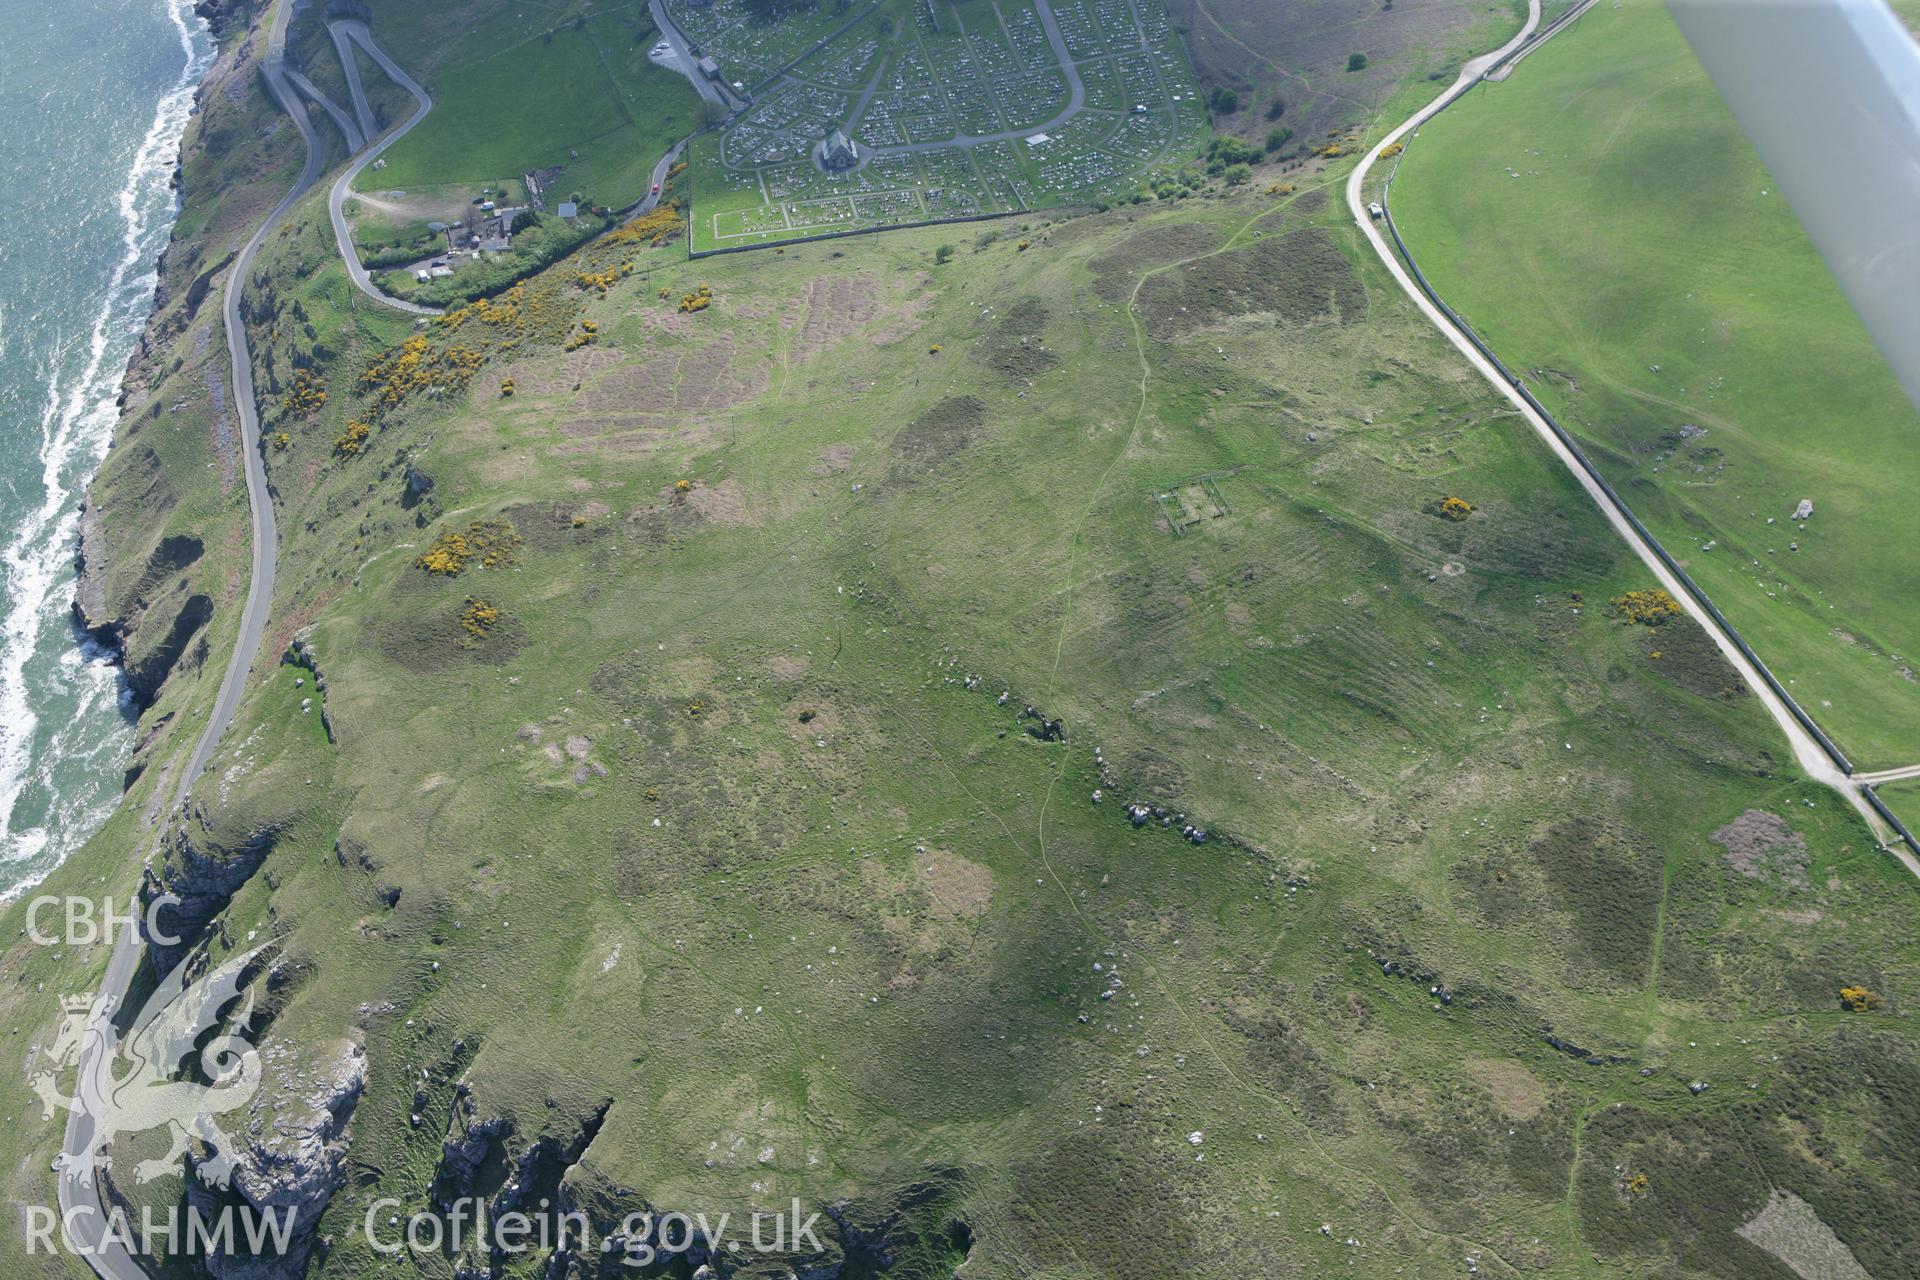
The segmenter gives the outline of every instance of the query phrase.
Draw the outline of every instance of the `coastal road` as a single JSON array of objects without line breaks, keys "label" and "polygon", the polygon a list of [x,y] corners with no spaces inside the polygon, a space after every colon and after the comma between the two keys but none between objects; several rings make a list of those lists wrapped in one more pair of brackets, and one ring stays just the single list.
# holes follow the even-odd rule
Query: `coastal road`
[{"label": "coastal road", "polygon": [[[175,820],[182,816],[190,787],[205,767],[236,711],[268,620],[276,565],[276,523],[263,463],[251,360],[241,308],[241,295],[258,249],[289,208],[320,179],[325,154],[284,65],[286,30],[293,5],[282,2],[271,26],[261,72],[271,95],[293,121],[307,152],[301,175],[236,256],[226,274],[222,312],[230,361],[234,410],[240,424],[245,483],[251,512],[252,568],[238,634],[209,719],[179,781],[172,807]],[[142,949],[135,930],[121,929],[84,1029],[56,1189],[68,1243],[102,1280],[148,1280],[145,1272],[117,1234],[109,1230],[91,1140],[109,1106],[118,1042],[113,1020],[138,969]]]},{"label": "coastal road", "polygon": [[371,139],[373,118],[366,100],[352,46],[357,43],[394,82],[408,91],[416,99],[416,109],[406,121],[356,155],[334,182],[328,194],[328,213],[341,259],[356,289],[387,307],[417,315],[438,315],[440,310],[389,296],[376,286],[355,249],[343,209],[353,181],[388,148],[415,127],[431,110],[432,100],[429,94],[378,47],[365,23],[355,20],[337,20],[327,25],[344,68],[355,112]]},{"label": "coastal road", "polygon": [[342,22],[329,23],[328,29],[340,62],[363,139],[372,140],[378,133],[378,129],[363,88],[358,62]]},{"label": "coastal road", "polygon": [[366,145],[366,135],[348,114],[298,70],[289,67],[284,70],[289,81],[315,103],[324,109],[341,132],[350,156]]},{"label": "coastal road", "polygon": [[[1471,89],[1515,51],[1523,47],[1540,23],[1540,0],[1529,0],[1528,16],[1520,32],[1503,47],[1466,63],[1454,85],[1379,140],[1349,175],[1345,192],[1350,213],[1391,275],[1426,316],[1479,373],[1513,404],[1557,459],[1572,473],[1618,534],[1630,546],[1661,587],[1667,590],[1711,637],[1728,662],[1754,692],[1787,739],[1797,763],[1808,776],[1838,792],[1857,811],[1876,837],[1918,877],[1920,860],[1897,839],[1862,794],[1858,785],[1793,713],[1717,616],[1701,605],[1663,558],[1656,542],[1629,515],[1623,503],[1587,469],[1559,433],[1413,279],[1370,214],[1363,193],[1368,174],[1380,155]],[[1566,29],[1560,21],[1545,34]]]},{"label": "coastal road", "polygon": [[92,1143],[98,1119],[109,1108],[118,1038],[112,1020],[136,972],[142,952],[135,930],[121,929],[85,1027],[57,1179],[57,1201],[63,1221],[72,1223],[65,1233],[65,1245],[80,1253],[101,1280],[149,1280],[144,1270],[117,1237],[109,1239]]}]

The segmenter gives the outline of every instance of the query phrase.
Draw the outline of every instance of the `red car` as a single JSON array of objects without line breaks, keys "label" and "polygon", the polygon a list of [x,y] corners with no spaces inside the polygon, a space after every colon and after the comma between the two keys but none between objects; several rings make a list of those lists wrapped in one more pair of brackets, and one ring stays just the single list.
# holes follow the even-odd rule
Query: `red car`
[{"label": "red car", "polygon": [[656,195],[660,194],[660,184],[656,182],[652,184],[651,190],[651,194]]}]

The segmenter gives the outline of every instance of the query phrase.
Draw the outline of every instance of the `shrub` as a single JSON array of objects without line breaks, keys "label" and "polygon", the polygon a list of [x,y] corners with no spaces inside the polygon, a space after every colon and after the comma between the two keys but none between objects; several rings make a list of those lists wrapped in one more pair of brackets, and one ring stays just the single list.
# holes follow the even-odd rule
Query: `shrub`
[{"label": "shrub", "polygon": [[1227,185],[1232,186],[1241,185],[1249,181],[1252,175],[1252,168],[1244,163],[1229,166],[1222,175]]},{"label": "shrub", "polygon": [[1865,986],[1848,986],[1840,989],[1840,997],[1843,1007],[1852,1012],[1867,1012],[1879,1006],[1881,1002],[1878,995]]},{"label": "shrub", "polygon": [[1357,72],[1365,68],[1368,64],[1367,56],[1363,53],[1356,52],[1349,55],[1346,68],[1349,73]]},{"label": "shrub", "polygon": [[1207,151],[1209,173],[1218,174],[1235,164],[1249,164],[1259,159],[1262,154],[1260,149],[1238,138],[1221,135],[1210,140]]},{"label": "shrub", "polygon": [[1240,104],[1237,92],[1223,85],[1215,88],[1209,96],[1209,104],[1215,113],[1223,115],[1232,114],[1239,110]]},{"label": "shrub", "polygon": [[291,384],[285,397],[284,404],[287,411],[293,414],[308,414],[316,412],[325,405],[327,394],[324,386],[311,370],[303,367],[296,370]]},{"label": "shrub", "polygon": [[504,378],[500,384],[499,393],[502,398],[509,398],[513,396],[515,391],[515,384],[513,378],[509,376]]},{"label": "shrub", "polygon": [[1611,604],[1616,613],[1627,623],[1653,625],[1682,616],[1683,610],[1679,602],[1663,588],[1630,591],[1612,599]]},{"label": "shrub", "polygon": [[934,254],[934,260],[936,264],[945,264],[951,260],[955,252],[955,245],[945,242],[937,247]]},{"label": "shrub", "polygon": [[351,457],[361,452],[371,432],[371,425],[363,420],[351,420],[346,424],[346,428],[334,443],[334,452],[343,457]]},{"label": "shrub", "polygon": [[1265,150],[1270,153],[1277,152],[1286,146],[1293,136],[1294,131],[1289,127],[1284,126],[1269,130],[1265,140]]},{"label": "shrub", "polygon": [[1266,112],[1266,120],[1273,121],[1279,119],[1284,113],[1286,105],[1284,98],[1276,96],[1269,105]]},{"label": "shrub", "polygon": [[1440,512],[1445,518],[1455,521],[1464,521],[1474,511],[1474,506],[1468,501],[1457,496],[1449,496],[1440,503]]},{"label": "shrub", "polygon": [[486,600],[468,596],[460,617],[462,629],[476,637],[484,636],[492,626],[498,622],[501,615],[499,609]]},{"label": "shrub", "polygon": [[458,577],[476,558],[484,569],[510,563],[521,540],[509,521],[474,521],[465,531],[444,531],[416,561],[417,565],[431,573]]},{"label": "shrub", "polygon": [[1380,158],[1391,158],[1400,154],[1404,149],[1403,143],[1395,142],[1383,148],[1380,153]]}]

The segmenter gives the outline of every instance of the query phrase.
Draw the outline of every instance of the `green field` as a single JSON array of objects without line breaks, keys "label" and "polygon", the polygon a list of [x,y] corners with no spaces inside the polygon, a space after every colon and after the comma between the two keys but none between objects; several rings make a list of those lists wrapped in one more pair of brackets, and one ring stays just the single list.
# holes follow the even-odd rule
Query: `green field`
[{"label": "green field", "polygon": [[384,6],[376,30],[389,55],[423,82],[435,101],[429,116],[387,152],[385,170],[364,173],[359,183],[368,190],[483,182],[501,175],[564,166],[561,190],[579,190],[591,200],[618,209],[646,195],[650,170],[668,147],[698,124],[698,97],[685,78],[649,63],[646,52],[657,35],[643,6],[596,9],[583,5],[578,13],[541,8],[530,19],[508,11],[449,33],[415,27],[397,15],[389,25]]},{"label": "green field", "polygon": [[[1920,560],[1912,555],[1906,501],[1920,475],[1912,447],[1920,421],[1660,4],[1632,0],[1599,7],[1519,66],[1509,81],[1482,87],[1418,133],[1392,185],[1395,220],[1435,286],[1584,441],[1596,462],[1825,728],[1867,770],[1919,758]],[[1787,519],[1804,497],[1815,506],[1803,529]]]},{"label": "green field", "polygon": [[1920,780],[1907,780],[1883,785],[1875,789],[1881,798],[1910,830],[1920,835]]},{"label": "green field", "polygon": [[[1767,714],[1691,624],[1631,625],[1608,603],[1649,577],[1534,433],[1423,318],[1350,223],[1334,172],[1285,193],[1249,185],[1006,228],[936,228],[689,262],[685,240],[613,232],[488,301],[425,320],[369,304],[344,276],[318,190],[271,236],[243,286],[281,541],[270,626],[230,732],[179,815],[165,809],[223,663],[245,569],[245,508],[207,402],[219,324],[185,286],[222,240],[173,252],[160,337],[94,496],[109,532],[108,608],[168,618],[188,591],[217,597],[214,620],[144,721],[124,806],[39,892],[125,895],[141,880],[185,890],[212,960],[269,943],[244,1033],[267,1054],[263,1091],[220,1122],[239,1158],[238,1192],[307,1203],[305,1280],[648,1275],[601,1256],[382,1255],[364,1230],[471,1195],[501,1213],[579,1210],[601,1239],[642,1206],[707,1216],[832,1207],[820,1251],[737,1258],[737,1280],[1245,1280],[1270,1277],[1795,1280],[1794,1249],[1822,1231],[1877,1280],[1916,1271],[1912,1152],[1920,1149],[1920,892],[1839,797],[1799,776]],[[32,945],[21,900],[0,905],[0,1017],[29,1073],[0,1073],[0,1180],[15,1206],[46,1204],[64,1119],[24,1079],[56,1049],[62,996],[94,988],[107,948]],[[264,176],[266,134],[216,82],[187,143],[190,180],[216,132]],[[163,1215],[192,1172],[137,1186],[118,1174],[168,1145],[151,1129],[112,1148],[117,1198]],[[0,1275],[87,1280],[78,1259],[28,1254],[18,1230],[0,1232]],[[233,228],[262,190],[184,190],[187,226]],[[366,1082],[317,1110],[315,1081],[358,1059]],[[150,555],[159,528],[205,538],[200,560]],[[1799,1225],[1764,1212],[1790,1194]]]},{"label": "green field", "polygon": [[[599,244],[490,305],[425,327],[323,329],[326,406],[269,416],[286,539],[270,649],[302,633],[310,666],[261,665],[179,849],[258,870],[224,908],[228,937],[274,936],[286,957],[265,1036],[317,1070],[353,1028],[370,1067],[313,1277],[387,1275],[359,1225],[379,1196],[415,1209],[509,1161],[608,1229],[636,1202],[710,1213],[845,1201],[892,1232],[907,1275],[1061,1276],[1449,1275],[1497,1253],[1542,1275],[1773,1276],[1767,1256],[1732,1233],[1779,1187],[1793,1190],[1872,1268],[1895,1266],[1917,1223],[1899,1185],[1920,1077],[1905,1012],[1920,995],[1920,904],[1843,804],[1784,769],[1775,729],[1696,632],[1626,626],[1602,603],[1646,578],[1563,471],[1386,279],[1324,187],[1282,198],[1244,193],[1050,223],[934,261],[942,229],[689,264],[682,249]],[[317,354],[294,317],[350,306],[314,199],[264,259],[252,318],[264,368]],[[5,999],[16,1022],[99,959],[19,945]],[[511,556],[449,578],[419,564],[430,545],[476,526],[513,536]],[[33,1195],[58,1125],[33,1121],[0,1137],[19,1199]],[[123,858],[129,820],[62,873],[84,879]],[[467,1173],[442,1143],[484,1122],[480,1169]],[[1837,990],[1861,982],[1886,1001],[1874,1014],[1842,1013]],[[833,1236],[853,1276],[875,1262],[856,1238]],[[427,384],[394,372],[416,334]],[[335,442],[354,419],[375,427],[352,455]],[[607,292],[579,287],[574,270],[615,271]]]}]

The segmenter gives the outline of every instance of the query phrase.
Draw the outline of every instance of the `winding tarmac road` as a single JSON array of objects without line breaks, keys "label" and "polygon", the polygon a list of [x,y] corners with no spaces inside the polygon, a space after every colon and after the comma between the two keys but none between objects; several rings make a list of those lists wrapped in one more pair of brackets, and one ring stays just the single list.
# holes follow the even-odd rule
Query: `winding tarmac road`
[{"label": "winding tarmac road", "polygon": [[[1452,87],[1379,140],[1349,175],[1345,194],[1350,213],[1390,273],[1412,300],[1479,373],[1513,404],[1550,450],[1572,474],[1658,582],[1696,620],[1759,699],[1787,739],[1797,762],[1806,775],[1838,792],[1864,820],[1879,842],[1920,878],[1920,859],[1898,839],[1863,793],[1860,784],[1793,711],[1715,611],[1710,610],[1671,567],[1664,550],[1538,408],[1412,276],[1381,231],[1381,220],[1372,217],[1364,196],[1366,179],[1383,150],[1404,138],[1464,94],[1528,44],[1540,22],[1540,0],[1529,0],[1528,16],[1520,32],[1503,47],[1466,63]],[[1565,18],[1546,30],[1543,39],[1566,27]]]},{"label": "winding tarmac road", "polygon": [[302,73],[292,68],[286,68],[285,73],[289,81],[326,112],[340,130],[347,145],[347,154],[352,155],[364,147],[366,136],[351,117]]},{"label": "winding tarmac road", "polygon": [[[299,178],[237,254],[226,275],[221,309],[231,367],[233,403],[240,425],[246,489],[251,511],[252,569],[240,627],[211,714],[176,788],[172,809],[175,820],[182,814],[191,785],[204,769],[236,711],[268,620],[276,567],[277,529],[261,451],[252,367],[241,306],[243,288],[258,249],[289,208],[319,180],[325,155],[284,63],[286,31],[293,5],[283,2],[269,31],[267,53],[259,66],[269,91],[300,133],[307,155]],[[64,1137],[56,1187],[65,1243],[82,1257],[101,1280],[147,1280],[146,1273],[107,1220],[92,1144],[97,1124],[110,1106],[118,1036],[113,1021],[137,970],[143,950],[135,929],[121,928],[83,1032],[72,1105]]]},{"label": "winding tarmac road", "polygon": [[[351,118],[284,58],[292,4],[283,3],[274,17],[260,70],[269,92],[296,127],[306,152],[299,178],[235,256],[225,279],[221,312],[230,362],[233,400],[240,425],[245,480],[251,515],[252,568],[239,631],[209,718],[180,777],[171,806],[172,820],[181,819],[192,784],[204,771],[236,712],[268,622],[277,560],[277,527],[262,454],[255,386],[241,305],[244,286],[260,246],[288,211],[321,177],[326,155],[301,98],[303,94],[325,110],[342,133],[354,158],[330,188],[328,208],[341,257],[359,290],[385,305],[424,316],[438,311],[390,297],[374,286],[353,248],[342,209],[352,181],[374,159],[417,124],[432,107],[430,95],[379,48],[363,22],[344,20],[328,24],[344,69],[355,115]],[[99,1124],[111,1107],[119,1036],[113,1022],[139,969],[143,948],[136,929],[120,930],[83,1031],[71,1109],[55,1171],[62,1240],[103,1280],[150,1280],[108,1218],[92,1143]],[[375,125],[351,50],[358,43],[384,72],[414,97],[419,107],[407,121],[369,148]],[[653,181],[659,185],[689,139],[681,139],[654,166]],[[635,209],[644,213],[657,205],[660,196],[651,193]]]},{"label": "winding tarmac road", "polygon": [[[177,786],[172,813],[179,818],[193,781],[202,773],[236,711],[268,620],[276,565],[277,527],[261,454],[254,382],[241,307],[242,291],[258,249],[289,208],[319,180],[325,155],[298,95],[304,92],[329,111],[356,154],[329,193],[329,214],[343,259],[360,290],[386,305],[426,315],[432,312],[377,291],[353,250],[342,210],[352,179],[431,110],[431,97],[374,44],[364,22],[342,21],[328,24],[346,74],[357,120],[350,120],[300,74],[284,64],[286,29],[293,5],[283,2],[273,21],[260,71],[268,88],[300,134],[307,153],[300,177],[235,257],[226,277],[222,314],[231,366],[233,400],[240,425],[252,527],[252,571],[238,635],[210,716]],[[1427,317],[1480,373],[1508,398],[1580,483],[1654,576],[1705,629],[1775,719],[1807,774],[1840,792],[1884,841],[1886,828],[1863,797],[1860,785],[1920,775],[1920,766],[1850,778],[1788,709],[1716,617],[1698,603],[1610,491],[1600,484],[1552,427],[1410,277],[1370,216],[1362,197],[1366,178],[1382,152],[1450,104],[1526,43],[1539,24],[1540,1],[1532,0],[1521,32],[1500,49],[1466,63],[1453,87],[1376,143],[1350,176],[1345,190],[1350,212],[1391,274]],[[138,968],[142,949],[134,930],[121,929],[83,1033],[74,1094],[56,1180],[63,1235],[101,1280],[148,1280],[145,1272],[108,1224],[91,1147],[99,1116],[109,1107],[118,1037],[112,1022]],[[374,127],[349,42],[357,44],[420,104],[409,120],[370,148],[353,146],[356,131],[364,144]],[[684,138],[653,169],[659,183],[684,145]],[[1920,863],[1909,850],[1893,848],[1910,870],[1920,876]],[[1062,48],[1056,26],[1047,21],[1049,39]],[[637,207],[642,213],[658,203],[651,195]]]},{"label": "winding tarmac road", "polygon": [[432,99],[426,91],[378,47],[365,23],[355,20],[336,20],[327,25],[345,72],[353,107],[368,140],[373,138],[374,120],[363,88],[352,46],[357,43],[393,82],[407,90],[416,100],[417,108],[407,120],[371,145],[360,150],[335,180],[328,194],[328,213],[341,259],[355,287],[363,294],[391,308],[416,315],[441,315],[441,310],[392,297],[376,286],[354,247],[343,209],[352,183],[366,167],[411,130],[431,111]]}]

